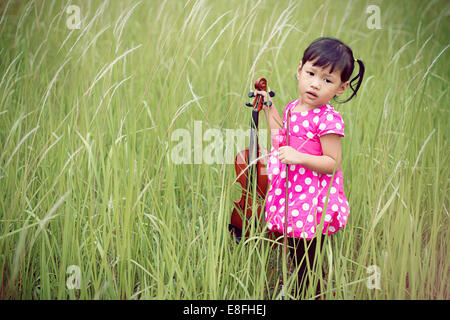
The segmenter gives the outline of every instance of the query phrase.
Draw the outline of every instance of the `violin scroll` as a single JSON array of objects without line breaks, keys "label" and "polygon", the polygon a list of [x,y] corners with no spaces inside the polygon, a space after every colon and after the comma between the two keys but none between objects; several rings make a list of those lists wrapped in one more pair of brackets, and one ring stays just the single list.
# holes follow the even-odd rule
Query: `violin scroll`
[{"label": "violin scroll", "polygon": [[[264,97],[258,93],[255,97],[255,94],[252,90],[248,95],[249,98],[255,98],[253,104],[251,103],[246,103],[246,106],[251,107],[253,107],[254,110],[259,111],[261,110],[263,105],[269,106],[269,108],[272,104],[272,101],[264,102]],[[256,90],[261,91],[267,91],[267,82],[265,78],[258,78],[255,83],[254,86]],[[269,91],[269,96],[274,98],[275,94],[273,91]]]}]

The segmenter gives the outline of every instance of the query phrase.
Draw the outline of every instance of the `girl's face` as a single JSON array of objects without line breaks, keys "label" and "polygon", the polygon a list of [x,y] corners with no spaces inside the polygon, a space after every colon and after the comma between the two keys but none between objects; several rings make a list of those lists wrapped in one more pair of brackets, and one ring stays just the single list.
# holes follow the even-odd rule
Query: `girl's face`
[{"label": "girl's face", "polygon": [[307,61],[303,66],[301,61],[297,72],[298,84],[298,88],[302,104],[312,107],[310,108],[321,106],[328,103],[334,96],[338,96],[343,93],[348,86],[349,82],[342,82],[340,78],[340,70],[335,70],[330,74],[331,65],[324,69],[323,67],[313,66],[315,61]]}]

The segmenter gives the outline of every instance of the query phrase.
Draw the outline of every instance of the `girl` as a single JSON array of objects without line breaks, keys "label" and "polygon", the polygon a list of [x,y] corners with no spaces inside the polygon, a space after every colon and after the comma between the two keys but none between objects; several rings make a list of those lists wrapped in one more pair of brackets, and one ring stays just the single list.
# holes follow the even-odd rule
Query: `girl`
[{"label": "girl", "polygon": [[[329,235],[344,227],[347,222],[350,209],[343,187],[343,177],[340,169],[341,159],[341,143],[340,138],[344,136],[344,123],[342,117],[329,103],[330,99],[341,96],[349,85],[353,92],[346,102],[355,96],[362,82],[364,73],[364,65],[362,61],[354,58],[351,49],[339,40],[331,38],[318,38],[305,51],[297,71],[299,97],[287,105],[284,111],[282,122],[272,100],[266,92],[256,91],[273,104],[264,108],[267,121],[272,133],[272,147],[268,160],[268,170],[270,185],[266,200],[265,215],[267,228],[279,235],[284,232],[285,216],[285,206],[288,205],[287,235],[296,249],[295,260],[301,263],[299,270],[299,283],[302,283],[307,264],[313,266],[314,250],[323,243],[316,243],[316,235],[320,232]],[[290,113],[289,145],[286,145],[287,127],[287,118]],[[288,164],[288,203],[286,203],[286,164]],[[359,65],[358,74],[350,80],[356,61]],[[299,239],[304,239],[305,243],[295,243]],[[303,287],[308,286],[306,280]]]}]

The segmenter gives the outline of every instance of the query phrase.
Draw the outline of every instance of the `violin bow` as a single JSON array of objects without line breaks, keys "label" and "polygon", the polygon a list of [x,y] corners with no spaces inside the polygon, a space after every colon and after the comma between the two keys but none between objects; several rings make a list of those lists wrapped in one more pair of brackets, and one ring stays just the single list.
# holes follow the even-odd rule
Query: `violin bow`
[{"label": "violin bow", "polygon": [[[290,164],[286,163],[286,167],[285,194],[285,206],[284,229],[284,243],[283,254],[284,258],[283,265],[283,277],[282,296],[283,301],[285,296],[285,291],[284,287],[287,281],[287,235],[288,213],[288,192],[289,170],[289,165]],[[290,121],[291,113],[290,107],[287,112],[286,131],[286,146],[290,146],[289,145]]]}]

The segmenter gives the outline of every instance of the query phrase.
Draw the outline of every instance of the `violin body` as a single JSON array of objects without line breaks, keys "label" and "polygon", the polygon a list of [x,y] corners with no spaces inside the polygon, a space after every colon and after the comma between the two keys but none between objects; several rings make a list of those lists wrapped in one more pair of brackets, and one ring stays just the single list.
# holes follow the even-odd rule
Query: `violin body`
[{"label": "violin body", "polygon": [[[234,201],[235,207],[233,210],[231,217],[231,225],[238,227],[241,230],[243,230],[243,221],[245,216],[245,220],[249,221],[253,214],[252,210],[253,196],[252,190],[247,191],[246,186],[246,182],[248,178],[248,171],[249,147],[237,154],[235,160],[235,169],[237,177],[237,180],[243,188],[241,198],[238,200]],[[257,202],[256,206],[258,219],[261,215],[262,202],[264,201],[267,191],[268,180],[266,167],[261,159],[256,162],[257,185],[256,194],[257,198]],[[248,237],[248,230],[247,235]]]},{"label": "violin body", "polygon": [[[260,221],[261,216],[262,204],[266,197],[268,181],[267,170],[263,160],[263,156],[260,151],[257,134],[258,126],[258,116],[263,104],[266,104],[262,95],[254,95],[252,91],[248,97],[255,97],[253,104],[246,104],[253,108],[252,115],[250,142],[249,147],[239,152],[235,158],[235,171],[237,176],[236,180],[242,187],[242,194],[239,200],[234,201],[234,207],[231,216],[229,227],[230,232],[235,236],[236,242],[240,243],[244,228],[245,230],[245,235],[248,236],[250,227],[249,221],[251,220],[252,216],[256,214],[256,221]],[[255,89],[262,91],[267,91],[267,81],[263,78],[259,78],[255,83]],[[270,96],[274,96],[274,92],[270,92]],[[256,192],[253,191],[256,186]],[[256,193],[256,199],[253,198]]]}]

